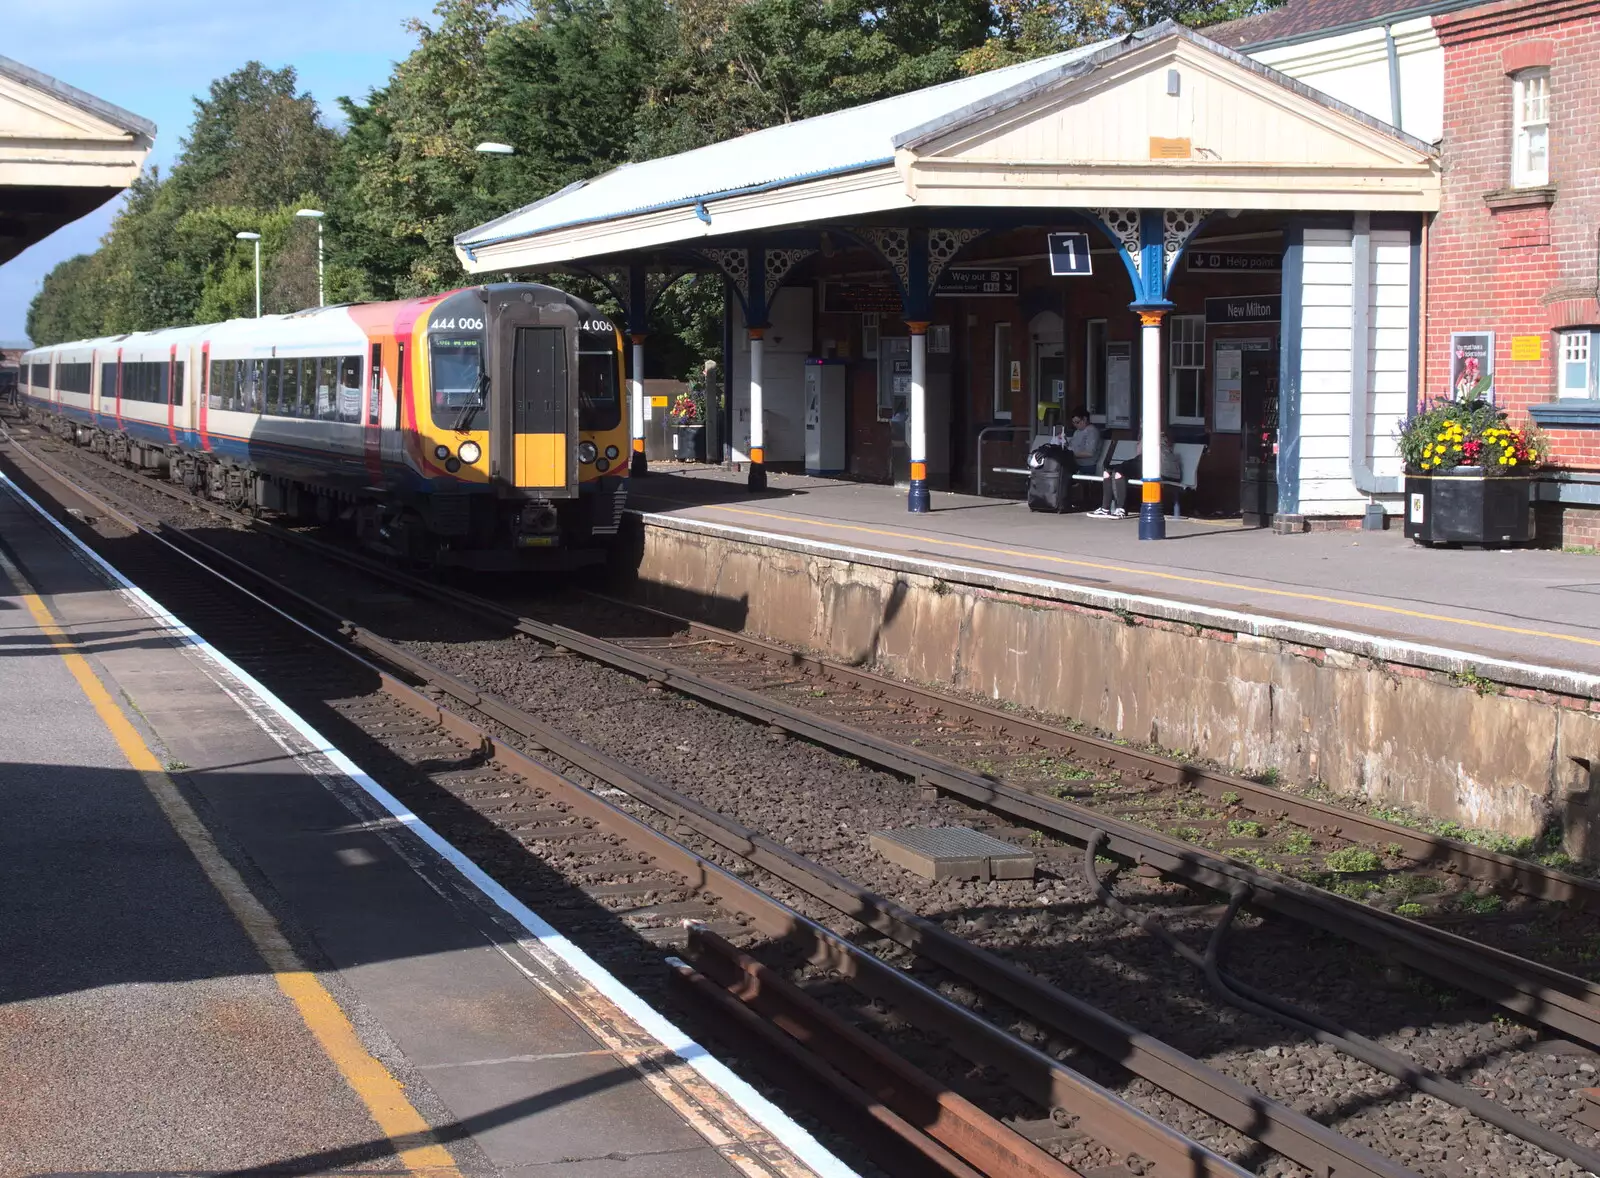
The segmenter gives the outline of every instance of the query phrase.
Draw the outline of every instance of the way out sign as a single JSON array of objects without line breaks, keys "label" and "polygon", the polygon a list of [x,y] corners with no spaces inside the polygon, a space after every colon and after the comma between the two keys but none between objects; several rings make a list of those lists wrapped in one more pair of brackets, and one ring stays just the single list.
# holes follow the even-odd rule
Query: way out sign
[{"label": "way out sign", "polygon": [[1089,239],[1088,234],[1082,231],[1067,231],[1047,234],[1051,273],[1055,276],[1089,276],[1092,272]]}]

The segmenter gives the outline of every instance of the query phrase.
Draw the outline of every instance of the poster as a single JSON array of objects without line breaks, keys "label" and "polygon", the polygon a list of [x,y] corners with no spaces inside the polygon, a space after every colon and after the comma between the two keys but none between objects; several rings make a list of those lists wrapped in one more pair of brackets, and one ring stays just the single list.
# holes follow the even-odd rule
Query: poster
[{"label": "poster", "polygon": [[1215,350],[1213,373],[1213,431],[1230,433],[1239,432],[1241,428],[1242,388],[1242,349],[1237,341],[1218,341]]},{"label": "poster", "polygon": [[1213,431],[1232,433],[1241,431],[1242,411],[1242,368],[1243,356],[1245,352],[1271,350],[1271,341],[1263,339],[1233,339],[1216,341],[1213,368]]},{"label": "poster", "polygon": [[1475,395],[1493,403],[1494,332],[1457,332],[1451,334],[1450,357],[1450,396],[1456,400],[1469,399]]},{"label": "poster", "polygon": [[1106,343],[1106,429],[1131,429],[1131,373],[1132,343],[1124,341]]}]

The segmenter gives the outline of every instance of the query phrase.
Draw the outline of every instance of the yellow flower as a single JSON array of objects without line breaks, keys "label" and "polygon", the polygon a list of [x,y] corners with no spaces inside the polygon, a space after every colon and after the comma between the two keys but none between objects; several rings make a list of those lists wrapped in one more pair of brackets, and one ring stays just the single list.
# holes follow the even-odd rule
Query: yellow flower
[{"label": "yellow flower", "polygon": [[1512,466],[1517,465],[1517,460],[1513,457],[1508,460],[1507,465]]},{"label": "yellow flower", "polygon": [[1462,452],[1462,447],[1459,443],[1453,447],[1455,452]]}]

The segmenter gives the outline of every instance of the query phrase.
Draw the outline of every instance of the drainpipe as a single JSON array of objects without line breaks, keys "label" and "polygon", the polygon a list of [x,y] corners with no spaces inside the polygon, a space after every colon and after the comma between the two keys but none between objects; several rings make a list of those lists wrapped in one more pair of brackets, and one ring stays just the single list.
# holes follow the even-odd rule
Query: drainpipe
[{"label": "drainpipe", "polygon": [[1402,104],[1400,88],[1400,72],[1397,48],[1391,25],[1384,25],[1384,33],[1388,68],[1391,114],[1391,125],[1398,129],[1403,129],[1402,118]]},{"label": "drainpipe", "polygon": [[[1369,496],[1400,493],[1403,489],[1400,477],[1378,477],[1373,470],[1367,444],[1367,432],[1370,401],[1370,302],[1371,258],[1370,213],[1354,213],[1352,247],[1351,393],[1349,443],[1352,482],[1360,492]],[[1369,504],[1363,526],[1369,529],[1382,529],[1382,506],[1374,502]]]}]

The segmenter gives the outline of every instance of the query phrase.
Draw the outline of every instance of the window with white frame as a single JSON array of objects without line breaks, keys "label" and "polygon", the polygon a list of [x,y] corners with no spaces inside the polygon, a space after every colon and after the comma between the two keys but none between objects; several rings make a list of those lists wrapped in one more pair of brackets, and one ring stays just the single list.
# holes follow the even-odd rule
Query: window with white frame
[{"label": "window with white frame", "polygon": [[1550,122],[1550,81],[1548,68],[1521,70],[1513,79],[1513,109],[1514,127],[1512,181],[1513,187],[1537,187],[1549,184]]},{"label": "window with white frame", "polygon": [[1179,424],[1204,424],[1205,316],[1186,316],[1169,317],[1169,398],[1168,421]]},{"label": "window with white frame", "polygon": [[1092,421],[1101,422],[1105,421],[1107,372],[1107,321],[1103,319],[1091,319],[1086,322],[1085,407]]},{"label": "window with white frame", "polygon": [[1600,395],[1597,384],[1595,344],[1598,333],[1586,329],[1557,332],[1558,397],[1563,398],[1576,398],[1593,399]]}]

